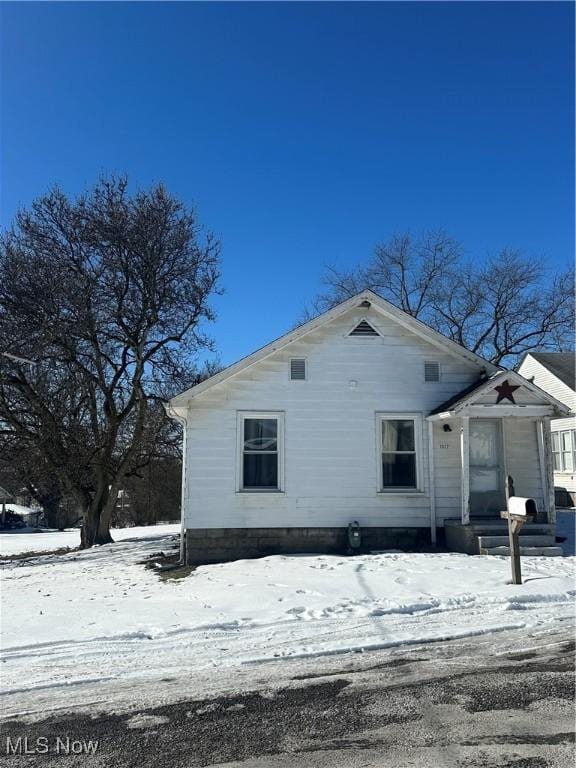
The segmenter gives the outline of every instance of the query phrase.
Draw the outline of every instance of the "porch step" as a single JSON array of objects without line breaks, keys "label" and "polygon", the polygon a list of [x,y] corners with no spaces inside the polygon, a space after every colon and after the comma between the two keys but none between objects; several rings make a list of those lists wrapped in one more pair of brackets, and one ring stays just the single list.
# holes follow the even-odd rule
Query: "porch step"
[{"label": "porch step", "polygon": [[[563,556],[563,549],[559,546],[545,546],[541,547],[535,546],[520,546],[520,552],[521,556],[543,556],[550,557]],[[480,547],[480,554],[485,555],[510,556],[510,550],[509,546],[498,546],[487,548]]]},{"label": "porch step", "polygon": [[[522,533],[519,537],[520,546],[531,547],[544,547],[555,546],[556,543],[555,536],[551,534],[524,533],[524,529]],[[479,535],[478,538],[479,547],[488,549],[491,548],[509,545],[509,539],[508,535]]]},{"label": "porch step", "polygon": [[[504,519],[489,519],[485,520],[471,520],[470,525],[475,534],[482,535],[505,535],[508,531],[508,520]],[[522,529],[522,535],[553,535],[555,530],[554,524],[544,523],[527,522]]]},{"label": "porch step", "polygon": [[[469,524],[463,525],[459,519],[448,519],[444,521],[446,545],[448,549],[472,555],[479,554],[488,554],[505,555],[509,553],[508,520],[496,518],[472,518]],[[530,555],[545,555],[558,556],[562,555],[562,549],[556,546],[555,525],[550,523],[542,523],[528,522],[521,528],[520,541],[522,553]]]},{"label": "porch step", "polygon": [[[467,525],[463,526],[460,520],[448,519],[444,521],[445,528],[460,528],[464,527],[476,536],[485,535],[508,535],[508,521],[505,519],[489,518],[484,520],[480,519],[472,519]],[[550,523],[543,523],[527,522],[522,529],[522,535],[555,535],[555,525]]]}]

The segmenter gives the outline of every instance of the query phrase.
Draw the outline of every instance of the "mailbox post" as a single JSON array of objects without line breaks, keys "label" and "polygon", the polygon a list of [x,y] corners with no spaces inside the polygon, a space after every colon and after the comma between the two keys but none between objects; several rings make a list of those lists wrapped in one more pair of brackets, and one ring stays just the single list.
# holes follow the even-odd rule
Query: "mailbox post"
[{"label": "mailbox post", "polygon": [[507,510],[502,512],[500,517],[508,519],[509,540],[512,574],[512,580],[514,584],[522,584],[520,550],[519,537],[521,529],[525,523],[536,518],[536,506],[533,499],[517,497],[514,494],[514,487],[512,477],[508,476],[506,482],[506,494]]}]

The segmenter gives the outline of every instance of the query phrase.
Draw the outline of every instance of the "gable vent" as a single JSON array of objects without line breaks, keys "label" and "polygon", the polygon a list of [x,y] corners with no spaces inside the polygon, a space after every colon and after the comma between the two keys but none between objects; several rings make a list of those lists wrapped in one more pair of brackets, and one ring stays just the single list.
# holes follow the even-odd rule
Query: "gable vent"
[{"label": "gable vent", "polygon": [[440,364],[436,361],[425,361],[424,366],[424,378],[426,382],[436,382],[440,381]]},{"label": "gable vent", "polygon": [[306,359],[290,359],[290,376],[291,380],[306,380]]},{"label": "gable vent", "polygon": [[379,336],[378,332],[365,320],[363,320],[348,334],[351,336],[356,336],[369,337]]}]

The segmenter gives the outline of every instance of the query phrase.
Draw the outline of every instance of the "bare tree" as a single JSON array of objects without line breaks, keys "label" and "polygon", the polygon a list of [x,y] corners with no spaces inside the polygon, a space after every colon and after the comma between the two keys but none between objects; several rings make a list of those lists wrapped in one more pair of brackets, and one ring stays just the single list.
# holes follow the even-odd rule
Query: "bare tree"
[{"label": "bare tree", "polygon": [[43,456],[29,441],[25,440],[14,430],[5,430],[0,433],[0,477],[6,477],[13,493],[28,499],[24,504],[28,504],[33,500],[42,507],[44,521],[48,527],[63,529],[78,522],[78,513],[63,503],[60,483]]},{"label": "bare tree", "polygon": [[552,275],[541,260],[529,258],[512,249],[506,249],[484,261],[472,261],[466,258],[462,246],[443,231],[435,231],[415,240],[410,234],[395,235],[388,242],[379,244],[368,261],[347,271],[329,267],[324,276],[322,290],[305,314],[305,320],[368,287],[408,313],[471,350],[496,364],[513,365],[523,353],[534,349],[563,350],[572,349],[574,321],[574,274],[572,269]]},{"label": "bare tree", "polygon": [[83,518],[82,547],[111,541],[109,528],[118,493],[127,477],[140,463],[144,446],[153,442],[159,421],[152,417],[153,404],[193,375],[193,362],[198,352],[211,347],[200,326],[214,317],[208,301],[217,288],[220,247],[210,234],[203,234],[195,216],[161,186],[129,195],[125,178],[100,181],[93,190],[71,201],[57,188],[17,215],[13,227],[3,235],[0,247],[0,349],[38,361],[34,366],[0,355],[0,420],[43,456],[64,493],[72,495]]}]

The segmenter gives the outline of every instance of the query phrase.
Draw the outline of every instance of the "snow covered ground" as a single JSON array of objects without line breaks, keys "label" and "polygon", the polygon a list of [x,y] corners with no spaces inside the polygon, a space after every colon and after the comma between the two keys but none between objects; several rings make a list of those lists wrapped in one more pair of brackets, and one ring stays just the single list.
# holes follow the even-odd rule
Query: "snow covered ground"
[{"label": "snow covered ground", "polygon": [[[73,528],[62,531],[52,530],[16,530],[0,533],[0,557],[31,552],[48,552],[66,548],[74,549],[80,545],[80,528]],[[177,534],[180,530],[180,524],[169,524],[160,526],[147,526],[118,529],[112,529],[112,538],[116,541],[135,538],[157,538],[159,534]]]},{"label": "snow covered ground", "polygon": [[28,516],[43,512],[40,508],[35,508],[24,506],[10,502],[6,504],[6,510],[24,516]]},{"label": "snow covered ground", "polygon": [[[58,691],[75,686],[193,678],[195,674],[228,675],[235,670],[281,660],[306,659],[469,637],[521,628],[553,633],[574,621],[575,557],[523,559],[524,585],[511,585],[508,558],[396,552],[355,557],[321,556],[278,556],[201,567],[180,580],[163,579],[140,563],[146,556],[177,544],[176,526],[114,531],[118,543],[58,556],[48,554],[4,563],[2,583],[2,678],[5,694],[30,703],[36,694],[49,691],[56,707]],[[71,545],[70,532],[21,535],[38,540],[49,550]],[[17,534],[1,535],[0,550],[6,552],[6,539],[15,552]]]}]

